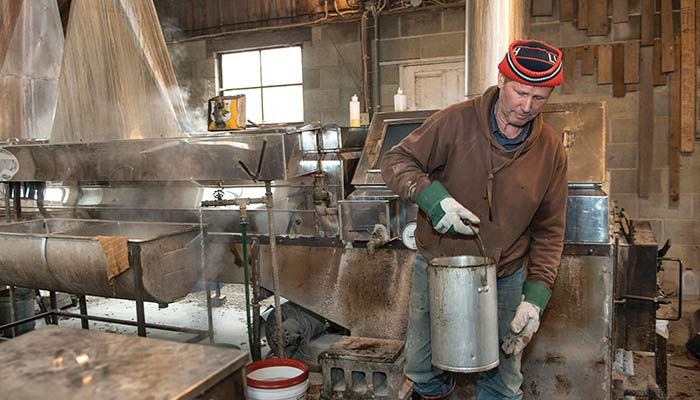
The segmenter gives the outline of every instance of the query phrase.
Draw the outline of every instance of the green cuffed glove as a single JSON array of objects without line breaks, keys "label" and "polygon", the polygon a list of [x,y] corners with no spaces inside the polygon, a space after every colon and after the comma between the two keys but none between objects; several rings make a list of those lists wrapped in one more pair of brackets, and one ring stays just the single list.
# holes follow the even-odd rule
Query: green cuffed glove
[{"label": "green cuffed glove", "polygon": [[516,355],[521,353],[530,341],[539,328],[540,324],[540,318],[551,296],[551,290],[544,284],[535,280],[526,280],[523,287],[523,293],[522,300],[517,309],[511,324],[511,330],[505,337],[501,347],[505,354],[512,355]]},{"label": "green cuffed glove", "polygon": [[[473,235],[478,232],[478,228],[472,226],[481,223],[479,218],[474,214],[454,199],[440,182],[434,181],[422,190],[417,197],[416,202],[421,209],[427,214],[436,231],[442,234],[447,233],[459,233],[465,235]],[[469,227],[465,222],[465,220],[470,222],[473,225]]]}]

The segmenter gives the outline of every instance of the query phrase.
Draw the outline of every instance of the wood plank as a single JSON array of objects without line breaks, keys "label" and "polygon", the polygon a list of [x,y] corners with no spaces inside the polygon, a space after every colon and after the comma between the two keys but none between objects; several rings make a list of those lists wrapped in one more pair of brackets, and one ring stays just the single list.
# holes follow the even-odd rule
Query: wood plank
[{"label": "wood plank", "polygon": [[574,4],[574,0],[560,0],[560,21],[564,22],[567,21],[573,21],[575,12]]},{"label": "wood plank", "polygon": [[582,67],[581,71],[582,75],[593,75],[595,70],[595,66],[596,46],[594,45],[588,45],[583,47],[582,58]]},{"label": "wood plank", "polygon": [[695,0],[681,0],[681,103],[681,151],[685,153],[692,153],[694,149],[695,126],[696,122],[696,53],[695,46],[696,42],[695,33]]},{"label": "wood plank", "polygon": [[584,30],[588,28],[588,0],[578,0],[577,24],[577,29]]},{"label": "wood plank", "polygon": [[638,179],[638,195],[646,199],[650,193],[650,188],[651,174],[653,162],[654,114],[654,100],[652,60],[653,56],[653,47],[646,46],[641,48],[640,55],[640,77],[639,100],[638,139],[638,163],[637,167]]},{"label": "wood plank", "polygon": [[[679,205],[680,185],[680,162],[681,154],[680,150],[681,92],[681,74],[679,69],[670,74],[669,103],[669,169],[669,206],[673,206],[677,207]],[[674,52],[674,62],[680,66],[680,51]],[[680,37],[676,35],[673,42],[675,48],[680,48]]]},{"label": "wood plank", "polygon": [[597,67],[598,75],[598,84],[608,84],[612,83],[612,45],[606,44],[597,46],[598,63]]},{"label": "wood plank", "polygon": [[588,36],[604,36],[608,34],[608,0],[588,0]]},{"label": "wood plank", "polygon": [[640,48],[640,42],[636,40],[633,41],[625,42],[624,58],[624,83],[628,84],[635,83],[639,83],[639,70]]},{"label": "wood plank", "polygon": [[655,86],[662,86],[667,84],[667,78],[666,74],[662,73],[661,69],[662,59],[662,50],[661,41],[658,37],[654,40],[653,53],[653,81]]},{"label": "wood plank", "polygon": [[531,14],[533,17],[538,16],[551,16],[553,13],[553,0],[533,0],[532,3]]},{"label": "wood plank", "polygon": [[672,2],[669,0],[661,0],[661,55],[662,59],[661,68],[661,72],[670,72],[674,70],[674,50],[673,43],[674,43]]},{"label": "wood plank", "polygon": [[613,0],[613,23],[629,22],[629,0]]},{"label": "wood plank", "polygon": [[574,80],[575,75],[576,53],[576,48],[571,47],[571,48],[564,48],[563,71],[563,79],[562,92],[565,94],[571,94],[575,92],[575,84]]},{"label": "wood plank", "polygon": [[654,24],[655,2],[654,0],[642,0],[641,5],[641,46],[652,46],[654,37]]},{"label": "wood plank", "polygon": [[624,97],[626,90],[624,82],[624,49],[625,45],[622,43],[613,43],[612,70],[613,97]]}]

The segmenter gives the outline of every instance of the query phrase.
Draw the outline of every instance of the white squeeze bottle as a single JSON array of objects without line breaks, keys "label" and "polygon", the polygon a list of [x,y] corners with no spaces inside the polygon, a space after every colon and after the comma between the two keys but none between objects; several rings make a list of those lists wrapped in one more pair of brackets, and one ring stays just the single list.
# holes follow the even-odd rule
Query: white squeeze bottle
[{"label": "white squeeze bottle", "polygon": [[406,95],[404,94],[403,93],[402,89],[399,87],[396,94],[394,96],[394,111],[406,111],[407,107]]},{"label": "white squeeze bottle", "polygon": [[700,282],[696,273],[690,268],[686,268],[683,274],[683,300],[696,300],[700,298]]},{"label": "white squeeze bottle", "polygon": [[350,116],[350,127],[360,127],[360,103],[358,99],[357,95],[353,95],[349,104]]}]

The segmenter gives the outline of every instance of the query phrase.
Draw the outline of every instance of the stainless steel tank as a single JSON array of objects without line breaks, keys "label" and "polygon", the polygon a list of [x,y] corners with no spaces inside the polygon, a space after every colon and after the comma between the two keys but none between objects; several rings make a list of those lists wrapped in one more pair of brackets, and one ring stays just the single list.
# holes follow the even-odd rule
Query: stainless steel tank
[{"label": "stainless steel tank", "polygon": [[473,256],[458,256],[432,259],[428,265],[432,359],[433,365],[444,370],[467,373],[479,372],[495,368],[499,363],[498,322],[496,265],[493,259]]}]

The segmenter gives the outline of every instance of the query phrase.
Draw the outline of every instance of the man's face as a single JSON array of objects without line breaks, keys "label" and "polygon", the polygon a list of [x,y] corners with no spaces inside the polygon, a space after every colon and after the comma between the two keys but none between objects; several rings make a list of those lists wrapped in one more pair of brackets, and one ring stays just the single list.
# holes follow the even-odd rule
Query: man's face
[{"label": "man's face", "polygon": [[498,86],[500,90],[497,112],[508,124],[521,127],[532,120],[539,114],[546,103],[553,89],[550,87],[542,87],[526,85],[513,80],[509,80],[503,75],[499,73],[498,80]]}]

